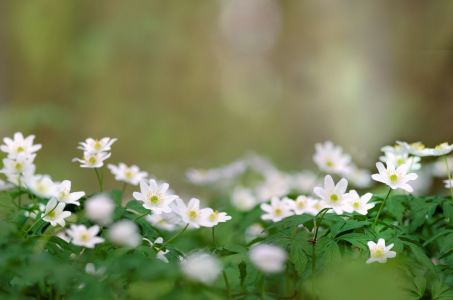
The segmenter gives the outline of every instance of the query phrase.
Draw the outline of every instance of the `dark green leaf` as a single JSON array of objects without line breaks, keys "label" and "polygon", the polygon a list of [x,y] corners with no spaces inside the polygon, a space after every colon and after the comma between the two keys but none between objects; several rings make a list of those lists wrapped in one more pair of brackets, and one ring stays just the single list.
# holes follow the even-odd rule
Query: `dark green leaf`
[{"label": "dark green leaf", "polygon": [[299,276],[302,276],[304,272],[308,259],[304,251],[302,250],[307,247],[308,242],[304,239],[301,237],[295,237],[291,246],[290,259],[293,264],[294,264]]},{"label": "dark green leaf", "polygon": [[118,190],[111,190],[113,191],[109,194],[111,194],[111,198],[114,200],[117,205],[121,207],[122,205],[122,191]]},{"label": "dark green leaf", "polygon": [[399,198],[394,197],[390,197],[387,202],[386,205],[388,209],[398,221],[401,225],[403,221],[402,221],[405,210],[405,208],[403,204],[400,204],[402,203],[398,201]]},{"label": "dark green leaf", "polygon": [[276,222],[269,226],[265,228],[262,232],[264,232],[277,227],[282,227],[287,228],[302,224],[308,221],[314,220],[313,216],[302,214],[304,215],[296,215],[290,216],[278,222]]},{"label": "dark green leaf", "polygon": [[437,276],[437,271],[436,273],[435,267],[433,263],[428,257],[422,249],[415,244],[410,242],[404,241],[403,239],[403,243],[408,246],[409,246],[411,251],[414,255],[418,261],[419,261],[426,266]]},{"label": "dark green leaf", "polygon": [[426,280],[425,278],[421,276],[417,276],[414,280],[414,283],[417,289],[417,292],[420,297],[422,297],[425,291],[426,287]]},{"label": "dark green leaf", "polygon": [[428,245],[430,243],[436,239],[442,236],[443,235],[450,233],[453,233],[453,230],[449,229],[451,230],[444,230],[436,234],[432,237],[426,241],[425,242],[423,245],[424,246]]},{"label": "dark green leaf", "polygon": [[324,266],[328,266],[337,265],[341,260],[341,255],[339,247],[337,243],[333,241],[327,246],[323,258],[323,262]]},{"label": "dark green leaf", "polygon": [[238,267],[240,275],[240,285],[243,286],[245,279],[247,275],[247,271],[246,266],[247,266],[245,262],[242,262],[238,264]]}]

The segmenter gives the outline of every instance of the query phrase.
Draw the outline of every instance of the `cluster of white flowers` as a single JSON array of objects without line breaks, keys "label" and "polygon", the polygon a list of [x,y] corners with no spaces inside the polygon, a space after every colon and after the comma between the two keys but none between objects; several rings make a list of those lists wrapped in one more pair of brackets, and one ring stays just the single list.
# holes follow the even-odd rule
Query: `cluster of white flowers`
[{"label": "cluster of white flowers", "polygon": [[131,184],[136,186],[137,185],[142,181],[143,181],[148,177],[148,173],[146,172],[141,172],[138,166],[134,165],[130,167],[123,163],[119,163],[118,167],[112,164],[108,164],[107,166],[111,171],[111,173],[115,176],[115,180],[120,181]]},{"label": "cluster of white flowers", "polygon": [[111,145],[117,140],[116,138],[112,139],[105,137],[100,140],[89,138],[84,142],[81,142],[78,148],[79,149],[83,150],[83,159],[75,158],[74,157],[73,162],[77,161],[81,163],[81,167],[86,168],[99,168],[103,166],[103,161],[110,157],[112,153],[106,152],[111,150]]}]

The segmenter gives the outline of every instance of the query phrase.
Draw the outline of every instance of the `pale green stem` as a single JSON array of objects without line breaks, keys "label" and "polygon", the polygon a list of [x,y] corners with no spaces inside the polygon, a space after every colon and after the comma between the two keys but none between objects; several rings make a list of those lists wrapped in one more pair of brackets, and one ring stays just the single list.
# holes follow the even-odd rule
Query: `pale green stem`
[{"label": "pale green stem", "polygon": [[103,192],[102,183],[102,182],[97,169],[99,168],[94,168],[100,185],[100,191]]},{"label": "pale green stem", "polygon": [[386,197],[381,205],[381,206],[376,217],[374,224],[372,228],[374,230],[375,227],[379,216],[381,211],[384,206],[386,201],[390,194],[392,190],[392,188],[390,188],[388,193]]},{"label": "pale green stem", "polygon": [[446,154],[444,154],[445,161],[447,169],[448,176],[449,180],[450,187],[450,191],[452,199],[453,199],[453,192],[451,179],[451,175],[449,169],[448,162]]},{"label": "pale green stem", "polygon": [[265,297],[265,291],[264,278],[264,274],[261,280],[262,290],[262,298],[263,300],[267,299]]},{"label": "pale green stem", "polygon": [[18,185],[19,193],[18,206],[21,206],[21,173],[19,173],[18,180]]},{"label": "pale green stem", "polygon": [[189,225],[189,223],[187,223],[187,225],[177,234],[170,239],[159,248],[157,252],[158,253],[169,243],[174,239],[180,235],[186,230]]},{"label": "pale green stem", "polygon": [[127,182],[124,182],[122,190],[123,197],[127,186]]},{"label": "pale green stem", "polygon": [[55,210],[59,203],[57,201],[57,203],[52,210],[48,212],[48,213],[44,215],[37,221],[25,232],[24,236],[26,236],[31,229],[40,221],[45,217]]},{"label": "pale green stem", "polygon": [[134,222],[139,219],[147,215],[152,211],[150,209],[148,212],[137,217],[133,220]]}]

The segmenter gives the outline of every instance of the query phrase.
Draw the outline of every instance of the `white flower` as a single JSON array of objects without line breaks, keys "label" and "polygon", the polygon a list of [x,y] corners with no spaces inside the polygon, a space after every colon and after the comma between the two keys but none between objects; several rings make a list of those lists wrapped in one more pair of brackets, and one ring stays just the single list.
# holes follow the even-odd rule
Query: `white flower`
[{"label": "white flower", "polygon": [[220,173],[218,170],[214,169],[207,170],[197,169],[191,169],[186,172],[186,175],[188,179],[192,184],[199,185],[206,185],[212,183],[216,181],[220,178]]},{"label": "white flower", "polygon": [[134,222],[127,220],[120,220],[111,226],[108,231],[108,236],[110,241],[118,245],[126,247],[135,248],[141,243],[142,238],[140,234],[137,226]]},{"label": "white flower", "polygon": [[[55,225],[59,224],[63,227],[65,226],[65,222],[64,218],[68,218],[71,214],[72,213],[68,211],[64,211],[65,205],[65,203],[58,203],[56,199],[52,197],[46,205],[46,209],[44,213],[45,217],[43,217],[43,221],[50,222],[52,226],[57,226]],[[55,210],[54,208],[56,206]]]},{"label": "white flower", "polygon": [[3,180],[0,179],[0,191],[2,191],[10,189],[14,187],[14,184],[8,183]]},{"label": "white flower", "polygon": [[334,146],[333,142],[328,141],[323,144],[318,143],[315,145],[316,151],[313,157],[314,162],[316,163],[320,170],[329,173],[334,173],[336,174],[346,172],[349,166],[351,158],[349,154],[343,154],[342,146]]},{"label": "white flower", "polygon": [[[324,201],[322,200],[317,200],[315,199],[316,202],[313,205],[313,207],[316,211],[316,215],[323,209],[328,207]],[[331,209],[327,212],[332,212],[332,209]]]},{"label": "white flower", "polygon": [[249,254],[250,260],[255,267],[261,271],[265,273],[277,273],[282,272],[285,268],[285,264],[287,259],[287,255],[286,251],[279,247],[272,245],[264,244],[260,244],[255,246],[250,249]]},{"label": "white flower", "polygon": [[453,145],[449,145],[450,144],[446,143],[447,142],[438,145],[433,149],[432,150],[432,154],[433,156],[437,156],[444,155],[450,153],[453,149]]},{"label": "white flower", "polygon": [[307,197],[302,195],[296,198],[296,200],[287,199],[287,203],[289,204],[291,210],[293,210],[296,215],[300,215],[304,213],[305,213],[317,216],[318,210],[314,208],[314,205],[318,202],[311,197]]},{"label": "white flower", "polygon": [[148,172],[140,172],[140,170],[136,165],[132,165],[129,169],[126,164],[122,163],[119,163],[118,167],[112,164],[108,164],[107,166],[111,171],[114,176],[115,174],[115,180],[122,181],[126,182],[133,185],[138,185],[140,181],[144,181],[148,176]]},{"label": "white flower", "polygon": [[84,168],[98,168],[103,166],[103,161],[110,157],[112,153],[100,152],[92,152],[84,151],[84,155],[83,159],[75,158],[71,161],[75,162],[77,161],[81,163],[81,167]]},{"label": "white flower", "polygon": [[176,205],[174,208],[174,212],[179,215],[180,215],[183,223],[186,224],[188,223],[190,228],[199,228],[200,226],[207,227],[212,227],[211,224],[207,220],[210,214],[211,210],[207,208],[200,209],[200,199],[192,198],[189,202],[187,207],[181,198],[176,200]]},{"label": "white flower", "polygon": [[257,204],[257,200],[256,199],[253,195],[251,189],[247,188],[235,188],[232,197],[231,201],[236,208],[240,211],[250,211]]},{"label": "white flower", "polygon": [[11,174],[15,174],[26,173],[32,171],[34,172],[34,168],[33,161],[36,156],[36,154],[27,154],[23,152],[20,152],[15,159],[13,159],[7,158],[3,159],[4,168],[0,171],[0,173]]},{"label": "white flower", "polygon": [[23,187],[27,188],[26,185],[27,180],[29,180],[31,176],[33,176],[35,172],[36,167],[33,163],[30,168],[26,169],[28,170],[19,174],[6,173],[5,175],[7,176],[8,181],[15,185],[15,186],[19,186],[19,176],[20,178],[20,186]]},{"label": "white flower", "polygon": [[[44,212],[46,208],[45,204],[39,203],[38,204],[39,209],[34,209],[33,212],[25,211],[24,214],[27,217],[29,217],[35,220],[39,212]],[[30,208],[34,206],[32,203],[31,205],[27,206]]]},{"label": "white flower", "polygon": [[211,285],[215,282],[221,271],[221,265],[218,259],[209,254],[205,253],[193,253],[180,263],[181,269],[184,275],[190,280],[197,281],[207,285]]},{"label": "white flower", "polygon": [[223,167],[218,170],[220,174],[221,177],[228,179],[234,178],[244,172],[247,166],[245,161],[243,160],[238,160],[236,161],[235,161],[230,164]]},{"label": "white flower", "polygon": [[14,135],[14,140],[7,137],[3,138],[6,145],[1,145],[0,148],[3,152],[8,153],[8,158],[14,159],[17,158],[20,153],[24,153],[27,156],[41,149],[41,144],[33,145],[33,141],[35,137],[34,135],[31,135],[24,139],[24,138],[21,132],[16,132]]},{"label": "white flower", "polygon": [[335,185],[333,180],[331,176],[327,174],[324,181],[324,189],[320,187],[314,187],[314,193],[322,199],[325,203],[327,207],[331,207],[335,212],[337,214],[341,214],[345,211],[351,213],[353,210],[349,203],[352,197],[352,195],[348,193],[345,193],[347,188],[348,182],[347,180],[343,178]]},{"label": "white flower", "polygon": [[401,146],[409,153],[415,156],[423,157],[426,156],[431,156],[432,154],[432,149],[425,148],[425,146],[420,142],[413,143],[409,144],[405,142],[397,141],[397,143]]},{"label": "white flower", "polygon": [[31,192],[41,198],[50,198],[54,195],[56,186],[56,184],[54,183],[49,175],[32,175],[25,180],[26,185]]},{"label": "white flower", "polygon": [[260,185],[256,188],[256,192],[258,196],[259,202],[265,202],[269,201],[273,197],[281,197],[286,195],[289,193],[290,189],[291,178],[287,175],[283,173],[279,172],[271,172],[266,174],[265,175],[265,182]]},{"label": "white flower", "polygon": [[64,181],[55,187],[54,194],[58,201],[63,202],[67,204],[74,204],[80,207],[80,203],[76,200],[78,200],[85,195],[85,192],[76,192],[70,193],[71,187],[71,181],[67,180],[64,180]]},{"label": "white flower", "polygon": [[255,171],[264,175],[269,173],[278,172],[277,168],[266,158],[258,155],[252,152],[247,154],[245,160],[246,158],[247,163],[250,167],[252,169]]},{"label": "white flower", "polygon": [[255,239],[259,237],[265,237],[269,234],[266,232],[262,232],[264,229],[263,225],[259,223],[255,223],[246,228],[245,233],[245,239],[247,243],[248,243]]},{"label": "white flower", "polygon": [[350,204],[354,210],[360,214],[365,215],[367,214],[369,209],[373,208],[375,205],[375,203],[369,203],[367,202],[371,199],[372,195],[371,193],[367,193],[361,197],[358,194],[355,190],[351,190],[349,194],[353,195],[353,199],[351,200]]},{"label": "white flower", "polygon": [[390,162],[397,167],[401,166],[403,164],[407,164],[412,167],[411,168],[412,171],[418,170],[421,168],[421,164],[418,162],[422,159],[421,158],[417,156],[408,157],[408,153],[402,154],[394,154],[390,152],[385,152],[385,156],[380,156],[380,160],[385,163]]},{"label": "white flower", "polygon": [[110,137],[106,137],[99,140],[95,140],[91,138],[86,139],[86,140],[87,141],[79,143],[79,144],[83,145],[76,148],[84,151],[92,153],[96,153],[105,152],[111,150],[111,145],[117,140],[116,138],[112,139],[108,138]]},{"label": "white flower", "polygon": [[401,188],[409,192],[413,192],[413,189],[407,182],[411,180],[414,180],[418,178],[417,174],[414,173],[406,174],[409,167],[409,164],[404,164],[399,167],[395,170],[394,165],[390,162],[387,163],[387,169],[385,169],[383,164],[379,161],[376,165],[380,174],[373,174],[372,177],[374,180],[385,183],[393,189]]},{"label": "white flower", "polygon": [[169,186],[168,183],[164,183],[158,188],[156,181],[153,179],[151,179],[148,186],[145,181],[140,181],[140,186],[141,192],[134,192],[133,196],[136,200],[144,202],[143,207],[147,209],[151,210],[156,214],[160,214],[163,212],[170,213],[172,209],[168,206],[179,196],[175,195],[166,195]]},{"label": "white flower", "polygon": [[445,188],[449,188],[452,187],[453,182],[453,178],[452,180],[443,180],[443,181],[445,184]]},{"label": "white flower", "polygon": [[96,236],[101,228],[97,224],[87,229],[86,225],[80,224],[82,225],[71,224],[70,229],[66,230],[66,232],[71,239],[72,239],[71,243],[78,246],[83,246],[87,248],[94,248],[97,243],[103,243],[106,239]]},{"label": "white flower", "polygon": [[273,197],[271,200],[271,205],[270,205],[266,203],[262,203],[260,207],[263,211],[268,212],[260,217],[264,220],[272,220],[273,222],[277,222],[285,218],[294,214],[291,210],[291,209],[286,197],[285,198],[281,200],[277,197]]},{"label": "white flower", "polygon": [[116,206],[114,202],[109,198],[103,194],[99,194],[90,198],[86,201],[84,205],[86,216],[90,219],[102,225],[106,225],[112,223],[112,215]]},{"label": "white flower", "polygon": [[398,144],[393,145],[395,146],[385,146],[380,149],[383,152],[387,152],[391,153],[395,155],[401,155],[408,154],[408,152],[405,147],[402,146]]},{"label": "white flower", "polygon": [[370,170],[364,169],[359,169],[356,165],[351,163],[350,166],[349,170],[348,170],[342,174],[351,184],[359,188],[365,188],[370,187],[372,183]]},{"label": "white flower", "polygon": [[69,243],[71,239],[70,237],[66,235],[66,231],[65,228],[61,228],[63,229],[57,233],[56,236],[60,238],[68,243]]},{"label": "white flower", "polygon": [[317,175],[312,172],[312,171],[307,170],[293,175],[292,174],[290,184],[292,189],[296,190],[297,192],[306,193],[310,193],[312,192],[312,188],[317,182]]},{"label": "white flower", "polygon": [[394,245],[395,244],[390,244],[390,245],[386,247],[385,244],[385,240],[381,238],[382,239],[379,239],[377,244],[371,241],[367,242],[370,250],[370,259],[367,260],[366,263],[371,263],[377,261],[381,263],[385,263],[387,260],[387,258],[393,258],[397,255],[395,251],[390,251]]},{"label": "white flower", "polygon": [[209,211],[209,214],[207,214],[207,224],[203,226],[210,227],[212,227],[216,225],[218,225],[219,222],[226,222],[226,221],[231,219],[232,218],[231,216],[227,216],[227,213],[225,212],[220,212],[220,213],[216,210],[215,212],[212,208],[208,208],[205,210]]},{"label": "white flower", "polygon": [[[169,262],[167,258],[166,259],[165,254],[169,252],[168,248],[166,251],[160,250],[157,254],[157,258],[162,261],[166,263],[168,263]],[[143,240],[148,241],[151,247],[155,248],[157,251],[159,248],[154,246],[154,244],[163,244],[163,239],[162,237],[158,237],[153,244],[149,239],[143,238]]]},{"label": "white flower", "polygon": [[94,275],[100,277],[100,281],[101,281],[108,277],[106,276],[104,276],[105,270],[106,272],[106,267],[103,266],[101,267],[96,270],[94,264],[92,263],[87,263],[87,264],[85,267],[85,272],[88,274]]},{"label": "white flower", "polygon": [[177,224],[179,220],[175,220],[176,218],[180,219],[180,217],[173,212],[171,213],[153,214],[145,216],[145,218],[152,226],[162,230],[172,231],[176,229],[178,225]]}]

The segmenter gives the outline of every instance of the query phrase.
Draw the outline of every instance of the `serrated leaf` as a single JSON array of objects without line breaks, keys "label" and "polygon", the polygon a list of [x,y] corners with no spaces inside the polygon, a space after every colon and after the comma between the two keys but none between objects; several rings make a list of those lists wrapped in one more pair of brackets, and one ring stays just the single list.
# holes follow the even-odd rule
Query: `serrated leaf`
[{"label": "serrated leaf", "polygon": [[448,219],[450,224],[453,224],[453,205],[447,202],[444,202],[443,205],[443,213],[445,217],[446,218]]},{"label": "serrated leaf", "polygon": [[438,299],[443,293],[448,291],[449,290],[449,286],[445,283],[436,283],[438,284],[433,284],[431,291],[432,297],[434,299]]},{"label": "serrated leaf", "polygon": [[360,228],[366,225],[369,225],[370,223],[365,221],[361,221],[353,220],[348,222],[341,228],[340,233],[343,232],[354,229]]},{"label": "serrated leaf", "polygon": [[389,244],[394,244],[394,246],[391,250],[396,252],[397,254],[402,252],[404,248],[404,244],[403,243],[399,238],[395,237],[388,241]]},{"label": "serrated leaf", "polygon": [[234,254],[226,256],[222,256],[221,259],[225,264],[225,265],[229,265],[236,266],[243,262],[245,262],[248,260],[248,256],[247,253],[238,253]]},{"label": "serrated leaf", "polygon": [[114,200],[117,205],[121,207],[122,205],[122,191],[120,190],[112,190],[110,194],[112,199]]},{"label": "serrated leaf", "polygon": [[337,243],[333,241],[327,246],[327,247],[324,253],[323,260],[323,265],[327,267],[329,266],[336,265],[341,261],[341,255],[339,247]]},{"label": "serrated leaf", "polygon": [[403,221],[402,221],[405,210],[406,209],[404,205],[399,202],[399,198],[395,197],[390,197],[387,201],[386,206],[387,208],[397,220],[401,225]]},{"label": "serrated leaf", "polygon": [[453,233],[453,230],[449,229],[451,230],[445,230],[439,233],[438,233],[426,241],[425,242],[423,245],[424,246],[428,245],[430,243],[443,235],[450,233]]},{"label": "serrated leaf", "polygon": [[362,241],[352,239],[344,238],[345,239],[341,239],[348,242],[352,244],[352,245],[364,250],[368,250],[368,248],[366,244]]},{"label": "serrated leaf", "polygon": [[246,266],[247,266],[245,262],[240,262],[242,263],[238,264],[238,267],[240,275],[240,285],[243,286],[245,279],[247,275],[247,271]]},{"label": "serrated leaf", "polygon": [[273,228],[280,227],[288,228],[291,227],[305,223],[305,222],[313,220],[314,218],[313,216],[302,214],[304,215],[293,215],[286,218],[278,222],[273,223],[273,224],[265,228],[262,232],[264,232],[268,231]]},{"label": "serrated leaf", "polygon": [[113,214],[113,220],[115,221],[119,220],[125,211],[126,211],[125,208],[124,208],[120,206],[121,207],[116,207]]},{"label": "serrated leaf", "polygon": [[268,243],[285,248],[290,242],[291,244],[292,236],[292,231],[291,229],[287,229],[273,235],[271,235],[265,239],[262,243]]},{"label": "serrated leaf", "polygon": [[442,241],[442,245],[440,251],[442,254],[448,251],[452,250],[453,246],[453,233],[451,233],[445,237]]},{"label": "serrated leaf", "polygon": [[415,244],[410,242],[404,241],[403,239],[403,243],[408,246],[409,246],[416,259],[426,266],[437,276],[438,276],[433,263],[428,257],[422,249]]},{"label": "serrated leaf", "polygon": [[330,229],[330,231],[333,237],[334,237],[339,233],[341,229],[346,223],[344,220],[342,220],[333,225]]},{"label": "serrated leaf", "polygon": [[422,297],[425,291],[426,287],[426,280],[425,278],[421,276],[416,276],[418,277],[414,278],[414,283],[417,289],[417,292],[420,297]]},{"label": "serrated leaf", "polygon": [[332,240],[331,236],[326,236],[319,239],[318,240],[315,245],[315,252],[316,256],[317,256],[323,253],[325,249],[325,248]]},{"label": "serrated leaf", "polygon": [[361,233],[348,233],[337,237],[337,239],[343,239],[348,238],[346,239],[363,240],[370,240],[374,239],[369,236]]},{"label": "serrated leaf", "polygon": [[303,277],[302,276],[304,272],[308,259],[303,249],[306,248],[307,241],[301,237],[295,237],[291,246],[290,255],[290,259],[293,264],[294,264],[299,276]]}]

